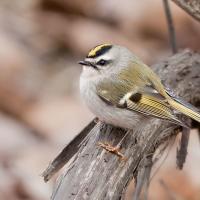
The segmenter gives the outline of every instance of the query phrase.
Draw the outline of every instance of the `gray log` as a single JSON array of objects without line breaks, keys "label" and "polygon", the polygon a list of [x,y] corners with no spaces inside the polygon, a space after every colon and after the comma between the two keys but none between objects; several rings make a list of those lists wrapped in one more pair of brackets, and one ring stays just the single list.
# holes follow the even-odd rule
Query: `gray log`
[{"label": "gray log", "polygon": [[[125,131],[120,129],[98,123],[89,134],[88,138],[82,145],[80,149],[69,166],[65,170],[64,174],[60,176],[57,182],[52,195],[52,200],[81,200],[85,199],[98,200],[118,200],[123,198],[126,189],[129,182],[132,178],[137,176],[146,165],[144,161],[148,156],[152,157],[158,147],[166,141],[175,136],[178,132],[178,128],[176,125],[156,119],[148,121],[140,122],[145,124],[140,132],[133,132],[128,135],[122,145],[121,151],[127,159],[126,161],[120,160],[117,156],[105,151],[97,145],[99,141],[102,142],[108,142],[113,145],[117,144],[125,133]],[[184,99],[192,103],[193,105],[200,106],[200,55],[187,50],[173,56],[165,61],[152,67],[163,80],[164,85],[173,89],[177,95],[184,97]]]}]

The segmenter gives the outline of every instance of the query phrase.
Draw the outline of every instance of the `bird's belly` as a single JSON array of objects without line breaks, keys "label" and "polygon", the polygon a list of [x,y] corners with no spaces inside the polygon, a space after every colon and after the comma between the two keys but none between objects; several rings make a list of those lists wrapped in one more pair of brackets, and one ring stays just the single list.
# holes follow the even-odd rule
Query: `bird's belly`
[{"label": "bird's belly", "polygon": [[101,99],[98,96],[95,91],[95,88],[92,88],[92,85],[86,86],[80,83],[80,87],[81,95],[86,104],[93,114],[98,117],[101,121],[108,123],[106,124],[111,124],[118,127],[129,129],[134,129],[134,128],[144,117],[143,115],[136,112],[127,110],[128,109],[119,108],[109,105]]}]

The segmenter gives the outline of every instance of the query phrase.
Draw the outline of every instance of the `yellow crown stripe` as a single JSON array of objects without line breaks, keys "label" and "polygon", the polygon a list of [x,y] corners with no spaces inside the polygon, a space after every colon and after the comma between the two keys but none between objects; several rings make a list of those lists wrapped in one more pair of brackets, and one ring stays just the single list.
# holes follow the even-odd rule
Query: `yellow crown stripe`
[{"label": "yellow crown stripe", "polygon": [[90,51],[88,55],[88,57],[95,56],[97,51],[98,51],[104,47],[109,46],[112,44],[107,44],[109,43],[105,44],[99,45],[94,48],[91,50]]}]

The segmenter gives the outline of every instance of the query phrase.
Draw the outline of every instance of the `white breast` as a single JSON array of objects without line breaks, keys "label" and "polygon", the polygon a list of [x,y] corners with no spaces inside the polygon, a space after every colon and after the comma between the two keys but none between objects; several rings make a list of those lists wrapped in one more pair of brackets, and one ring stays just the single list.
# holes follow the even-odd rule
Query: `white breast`
[{"label": "white breast", "polygon": [[121,108],[117,108],[111,105],[106,104],[102,99],[100,99],[96,93],[96,89],[94,80],[89,80],[86,78],[81,76],[80,81],[80,92],[82,97],[86,104],[93,114],[99,118],[100,120],[112,125],[124,128],[133,129],[144,117],[144,116],[138,113]]}]

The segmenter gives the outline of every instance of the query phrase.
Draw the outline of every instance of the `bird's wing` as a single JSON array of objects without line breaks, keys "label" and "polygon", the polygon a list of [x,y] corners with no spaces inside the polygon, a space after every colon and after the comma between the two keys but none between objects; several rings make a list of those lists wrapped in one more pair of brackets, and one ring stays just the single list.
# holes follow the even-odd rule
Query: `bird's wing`
[{"label": "bird's wing", "polygon": [[135,111],[148,115],[159,118],[164,119],[180,124],[180,121],[177,119],[168,103],[152,95],[141,93],[134,93],[129,95],[131,96],[125,100],[125,104],[127,108],[127,109]]},{"label": "bird's wing", "polygon": [[173,112],[173,110],[169,104],[168,103],[165,97],[158,92],[150,82],[147,82],[141,86],[137,86],[129,84],[127,87],[127,82],[123,81],[109,81],[112,80],[117,80],[112,78],[107,80],[105,78],[104,81],[98,84],[97,91],[98,96],[106,103],[113,106],[141,113],[145,115],[151,116],[167,120],[180,125],[183,125],[183,123],[177,119]]}]

